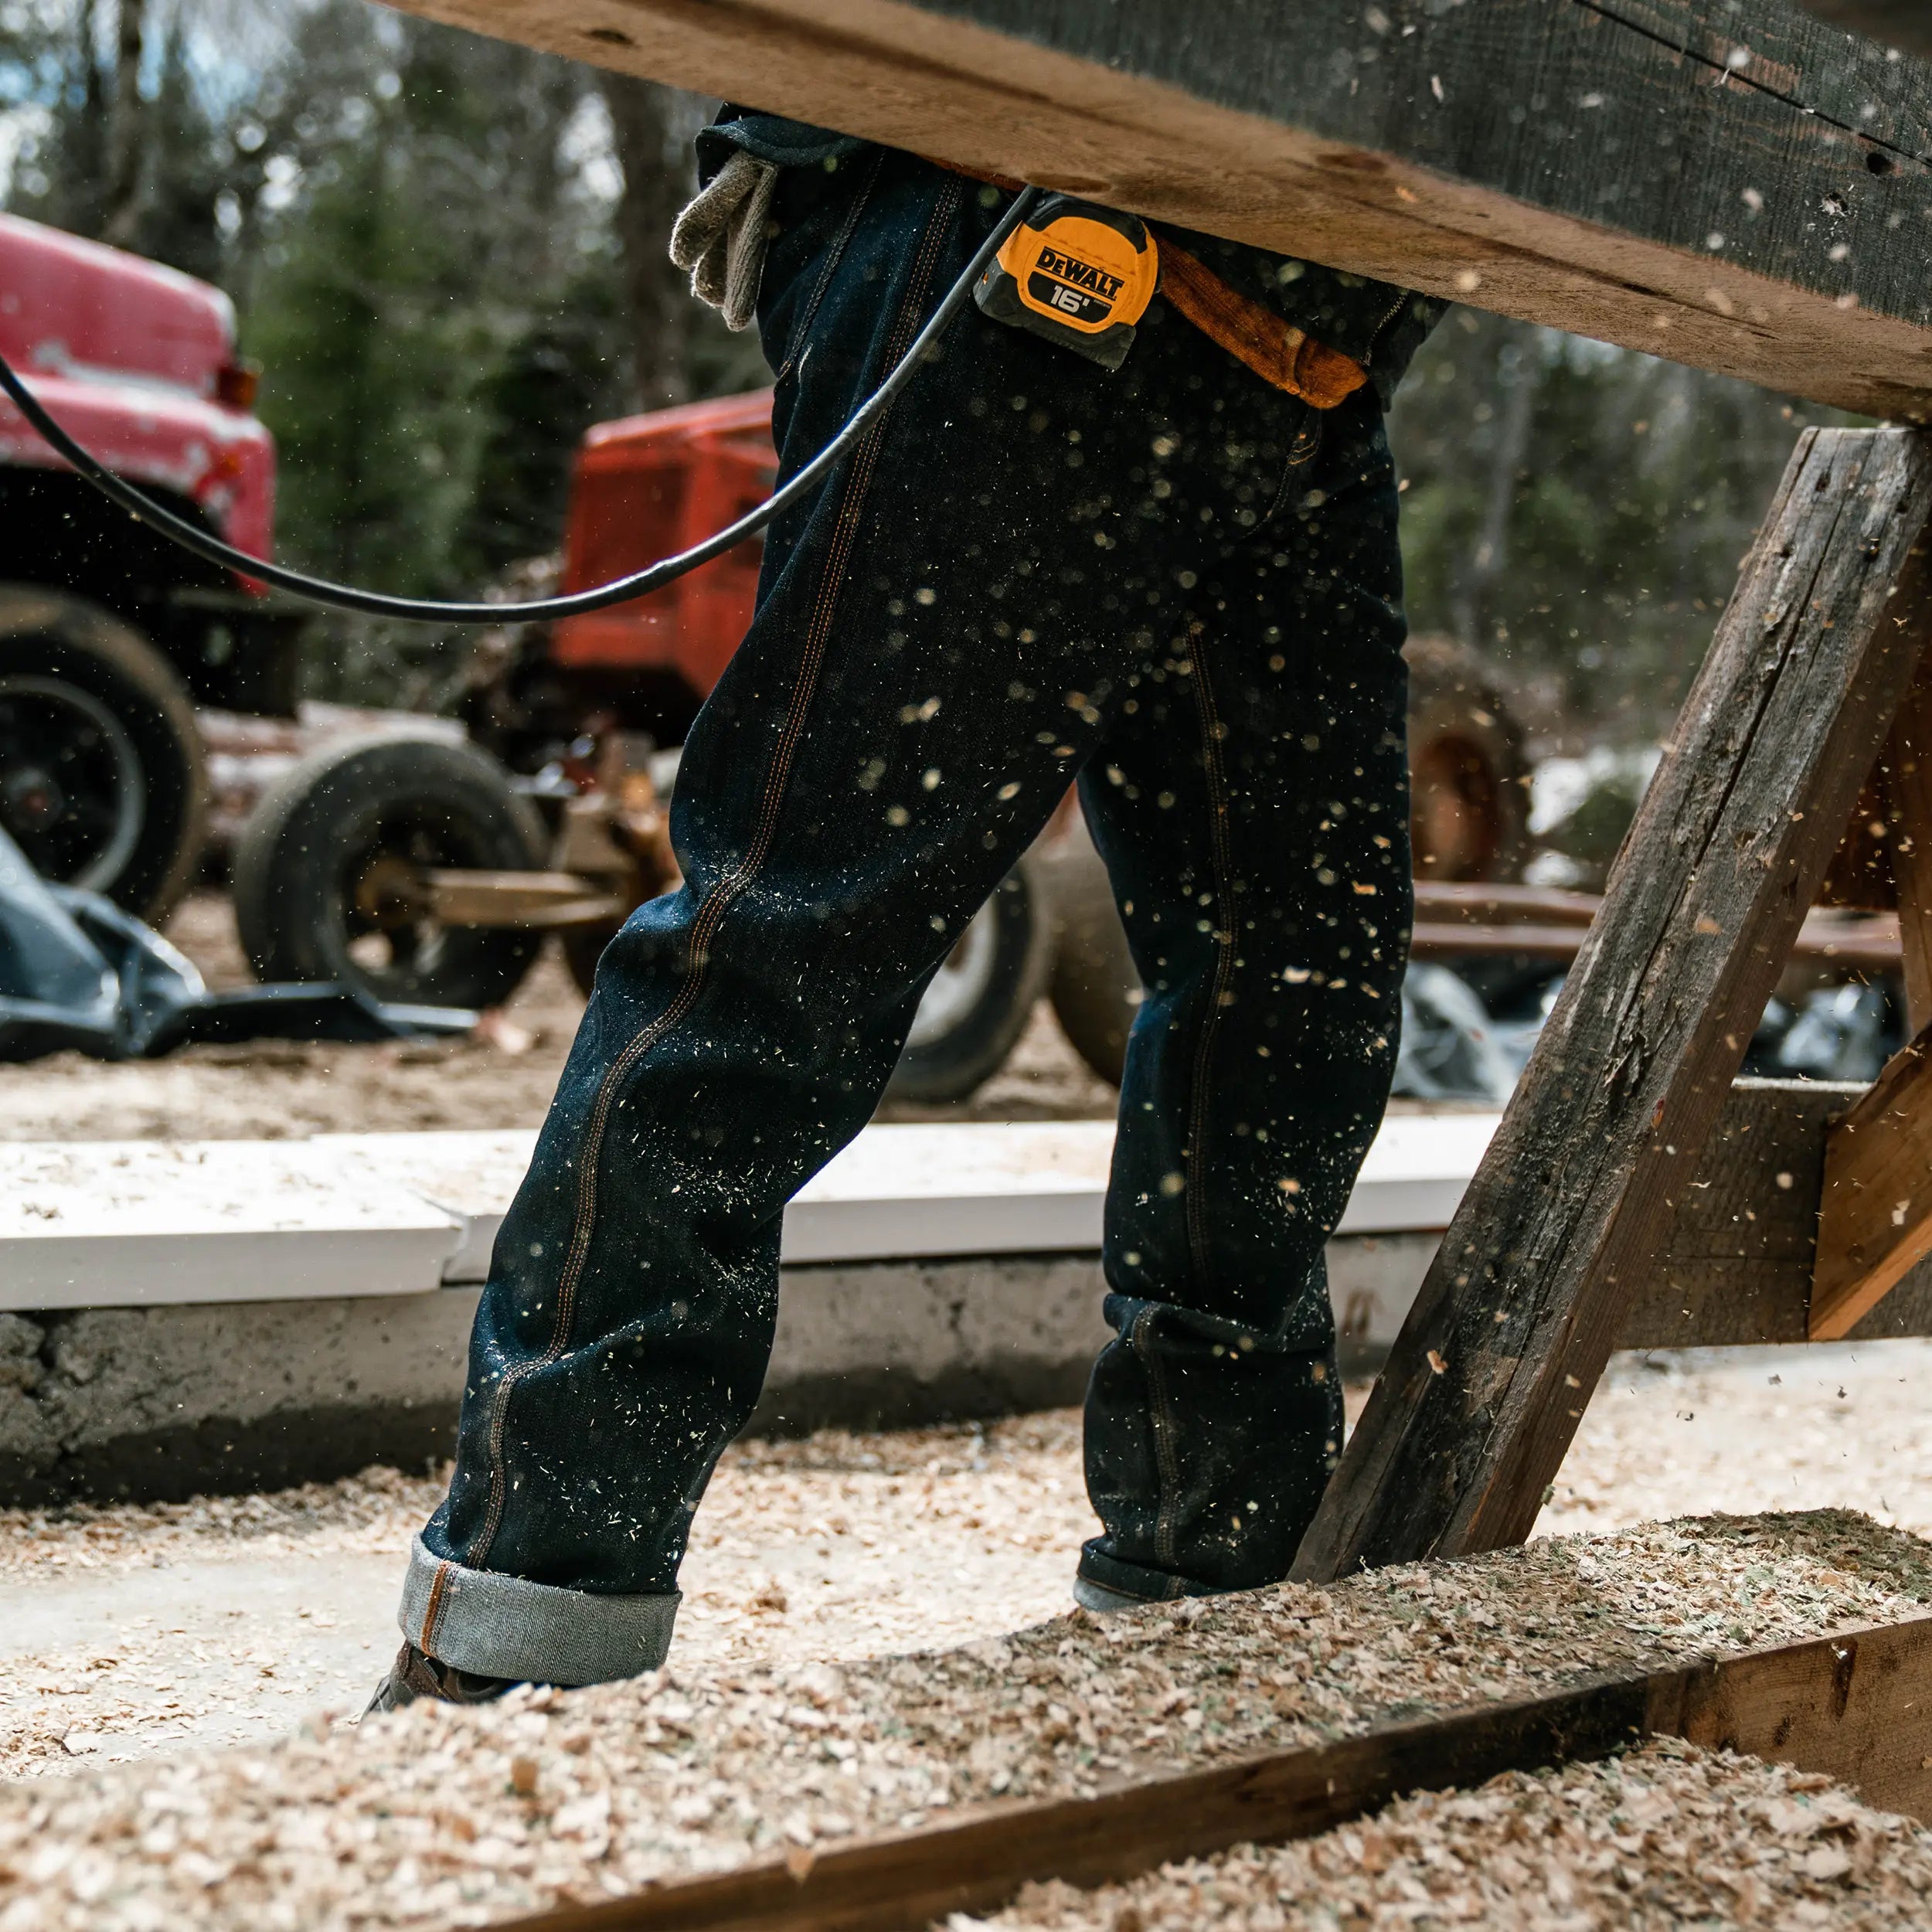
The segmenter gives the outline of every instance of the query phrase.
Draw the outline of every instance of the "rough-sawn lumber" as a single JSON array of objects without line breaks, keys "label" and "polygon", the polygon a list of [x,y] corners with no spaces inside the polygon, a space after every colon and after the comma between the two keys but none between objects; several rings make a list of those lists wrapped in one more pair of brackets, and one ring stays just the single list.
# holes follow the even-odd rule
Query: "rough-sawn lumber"
[{"label": "rough-sawn lumber", "polygon": [[1932,445],[1905,431],[1808,434],[1799,447],[1614,872],[1604,904],[1484,1162],[1462,1202],[1298,1558],[1297,1574],[1319,1581],[1361,1566],[1501,1546],[1526,1536],[1641,1286],[1654,1276],[1745,1049],[1920,657],[1926,589],[1923,531],[1932,504]]},{"label": "rough-sawn lumber", "polygon": [[1932,654],[1927,655],[1897,715],[1878,774],[1885,797],[1889,864],[1899,913],[1909,1032],[1915,1036],[1932,1024]]},{"label": "rough-sawn lumber", "polygon": [[1011,1897],[1026,1882],[1056,1878],[1087,1886],[1131,1877],[1174,1859],[1206,1855],[1236,1844],[1311,1836],[1416,1791],[1477,1784],[1502,1772],[1602,1757],[1657,1735],[1762,1756],[1855,1784],[1870,1804],[1932,1821],[1932,1618],[1839,1632],[1824,1638],[1682,1665],[1619,1673],[1535,1699],[1389,1723],[1332,1746],[1248,1758],[1196,1772],[1133,1783],[1088,1798],[1001,1804],[902,1834],[658,1887],[631,1897],[520,1920],[518,1932],[911,1932],[955,1912],[985,1911]]},{"label": "rough-sawn lumber", "polygon": [[1827,1151],[1809,1326],[1812,1340],[1842,1339],[1916,1265],[1932,1253],[1932,654],[1927,654],[1896,715],[1887,744],[1866,790],[1879,800],[1883,818],[1869,828],[1886,834],[1876,845],[1875,866],[1889,873],[1898,906],[1903,981],[1911,1041],[1832,1130]]},{"label": "rough-sawn lumber", "polygon": [[1932,1253],[1932,1035],[1921,1034],[1892,1060],[1874,1084],[1832,1129],[1828,1141],[1808,1332],[1813,1340],[1839,1340],[1920,1262]]},{"label": "rough-sawn lumber", "polygon": [[1832,24],[1867,36],[1884,44],[1925,56],[1932,56],[1932,12],[1922,0],[1802,0],[1806,10]]},{"label": "rough-sawn lumber", "polygon": [[[1674,1229],[1665,1257],[1638,1285],[1621,1324],[1617,1346],[1629,1349],[1801,1344],[1816,1338],[1811,1300],[1828,1144],[1833,1126],[1864,1100],[1870,1089],[1835,1083],[1746,1080],[1736,1084],[1706,1146],[1695,1179],[1670,1196]],[[1932,1261],[1921,1261],[1838,1332],[1859,1339],[1932,1335]],[[1580,1406],[1580,1393],[1571,1391],[1567,1406]]]},{"label": "rough-sawn lumber", "polygon": [[1932,407],[1932,284],[1923,272],[1932,223],[1932,66],[1825,24],[1783,0],[404,0],[428,17],[1018,178],[1872,413],[1921,420]]}]

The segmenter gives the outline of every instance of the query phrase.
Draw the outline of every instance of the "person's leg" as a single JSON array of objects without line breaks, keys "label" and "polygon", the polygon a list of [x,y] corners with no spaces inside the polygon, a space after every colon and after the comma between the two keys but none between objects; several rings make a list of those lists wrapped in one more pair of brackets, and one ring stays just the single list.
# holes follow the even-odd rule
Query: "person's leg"
[{"label": "person's leg", "polygon": [[[668,1643],[687,1527],[716,1459],[756,1400],[774,1325],[780,1223],[785,1202],[869,1117],[930,973],[1063,796],[1165,623],[1178,544],[1201,548],[1192,498],[1166,484],[1147,392],[1175,389],[1185,417],[1197,367],[1226,362],[1200,338],[1149,342],[1117,376],[969,311],[873,437],[808,508],[771,533],[757,619],[687,744],[672,821],[685,885],[635,913],[609,949],[532,1167],[500,1234],[475,1328],[452,1488],[417,1546],[402,1616],[409,1642],[455,1672],[581,1682],[653,1667]],[[776,425],[787,472],[820,448],[882,376],[991,226],[996,197],[903,157],[886,157],[869,185],[794,196],[767,268],[766,345],[781,372]],[[1190,435],[1213,488],[1253,495],[1247,457]]]},{"label": "person's leg", "polygon": [[1397,498],[1379,410],[1366,392],[1322,420],[1268,522],[1202,572],[1164,650],[1082,781],[1083,797],[1148,991],[1130,1040],[1107,1224],[1107,1319],[1118,1333],[1096,1364],[1086,1408],[1089,1491],[1107,1532],[1084,1550],[1076,1592],[1090,1604],[1254,1586],[1284,1577],[1341,1449],[1342,1413],[1322,1253],[1383,1114],[1399,1043],[1400,991],[1411,917]]}]

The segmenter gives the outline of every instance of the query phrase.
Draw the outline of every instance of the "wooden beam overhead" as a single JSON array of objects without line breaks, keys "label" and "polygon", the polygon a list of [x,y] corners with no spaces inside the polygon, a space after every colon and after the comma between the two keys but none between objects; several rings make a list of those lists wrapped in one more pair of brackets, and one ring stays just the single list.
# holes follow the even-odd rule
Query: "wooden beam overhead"
[{"label": "wooden beam overhead", "polygon": [[1755,0],[1747,12],[1708,0],[404,0],[427,17],[1007,175],[1751,380],[1829,404],[1906,420],[1932,417],[1932,66],[1821,22],[1789,0]]},{"label": "wooden beam overhead", "polygon": [[1886,46],[1923,56],[1932,57],[1932,15],[1922,0],[1802,0],[1806,10],[1831,24],[1871,38]]}]

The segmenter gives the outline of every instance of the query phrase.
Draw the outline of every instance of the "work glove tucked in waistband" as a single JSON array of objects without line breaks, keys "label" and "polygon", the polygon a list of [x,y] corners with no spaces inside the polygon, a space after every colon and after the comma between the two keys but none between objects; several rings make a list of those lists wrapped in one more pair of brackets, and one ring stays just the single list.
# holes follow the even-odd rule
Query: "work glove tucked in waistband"
[{"label": "work glove tucked in waistband", "polygon": [[714,178],[682,211],[672,230],[669,253],[675,265],[691,273],[693,295],[720,311],[729,328],[741,332],[753,322],[778,169],[741,150],[732,155]]}]

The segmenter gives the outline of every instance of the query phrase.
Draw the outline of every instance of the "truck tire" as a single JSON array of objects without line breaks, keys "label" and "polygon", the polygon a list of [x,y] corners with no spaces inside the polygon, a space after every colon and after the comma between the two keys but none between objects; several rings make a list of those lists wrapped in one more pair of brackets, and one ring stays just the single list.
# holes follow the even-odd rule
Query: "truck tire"
[{"label": "truck tire", "polygon": [[210,795],[205,755],[189,692],[172,666],[140,634],[96,605],[29,586],[0,585],[0,822],[45,878],[101,893],[150,924],[162,922],[192,881],[205,839]]},{"label": "truck tire", "polygon": [[1416,879],[1434,882],[1505,883],[1518,879],[1530,853],[1529,766],[1520,729],[1498,683],[1479,659],[1447,638],[1427,635],[1412,639],[1403,651],[1410,670],[1407,733],[1411,782],[1411,832]]},{"label": "truck tire", "polygon": [[1108,877],[1083,820],[1076,815],[1069,827],[1053,841],[1050,878],[1061,921],[1048,993],[1062,1030],[1083,1061],[1099,1078],[1117,1087],[1122,1080],[1128,1034],[1142,998],[1141,981],[1133,962]]},{"label": "truck tire", "polygon": [[1045,988],[1056,937],[1056,917],[1043,868],[1029,855],[1007,876],[968,927],[927,989],[886,1094],[891,1099],[931,1105],[965,1100],[998,1070],[1015,1046]]},{"label": "truck tire", "polygon": [[495,762],[471,746],[426,736],[388,735],[321,747],[267,791],[245,823],[236,842],[232,886],[238,934],[258,978],[351,983],[383,1002],[474,1008],[500,1005],[517,988],[541,951],[543,934],[516,929],[450,927],[397,908],[381,889],[385,865],[511,870],[541,869],[547,847],[541,820]]}]

